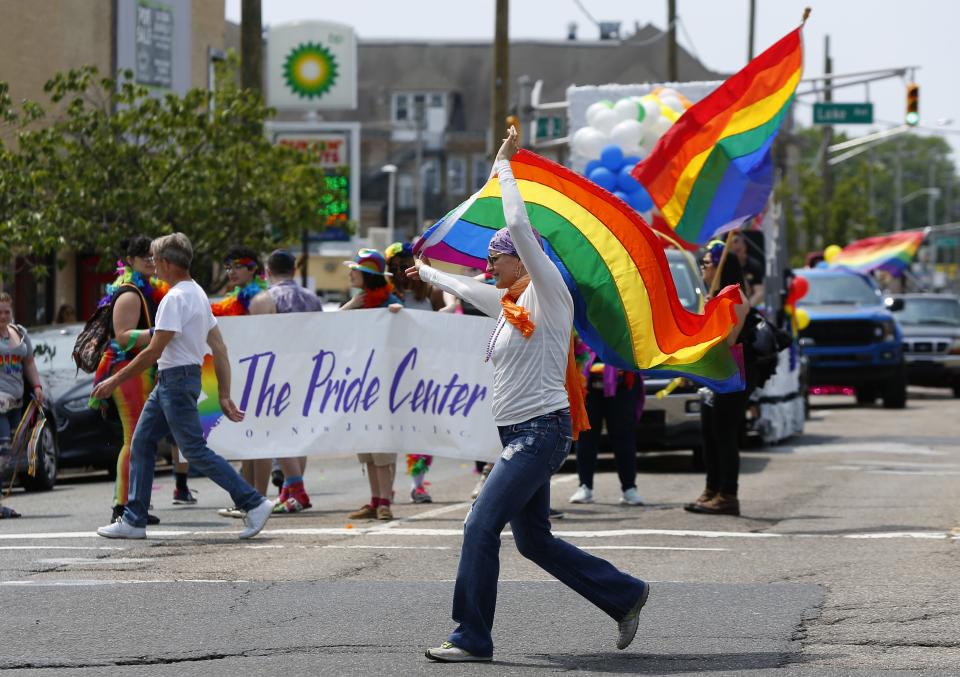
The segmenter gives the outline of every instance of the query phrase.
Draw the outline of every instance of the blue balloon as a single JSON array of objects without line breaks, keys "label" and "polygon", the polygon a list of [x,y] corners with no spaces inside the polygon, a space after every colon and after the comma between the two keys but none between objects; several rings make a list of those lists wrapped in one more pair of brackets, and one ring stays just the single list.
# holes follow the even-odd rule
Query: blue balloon
[{"label": "blue balloon", "polygon": [[586,166],[584,171],[584,175],[589,177],[589,176],[593,170],[603,166],[603,164],[598,160],[591,160]]},{"label": "blue balloon", "polygon": [[617,175],[605,167],[598,167],[591,172],[588,177],[589,179],[606,190],[611,191],[616,187],[617,181]]},{"label": "blue balloon", "polygon": [[653,202],[646,190],[641,186],[639,189],[628,194],[628,204],[636,210],[640,212],[645,212],[652,208]]},{"label": "blue balloon", "polygon": [[609,144],[602,149],[600,156],[600,160],[604,166],[612,172],[618,172],[623,162],[623,153],[619,146],[613,144]]},{"label": "blue balloon", "polygon": [[631,193],[637,191],[638,189],[642,189],[642,185],[631,175],[631,170],[633,169],[633,165],[624,165],[618,175],[618,185],[619,189],[626,193]]},{"label": "blue balloon", "polygon": [[630,166],[631,168],[641,161],[641,157],[632,155],[630,156],[625,156],[622,162],[622,166]]},{"label": "blue balloon", "polygon": [[829,268],[829,264],[825,261],[820,261],[816,264],[816,268],[823,269]]},{"label": "blue balloon", "polygon": [[629,204],[628,199],[628,195],[620,190],[617,190],[612,193],[616,196],[616,197]]}]

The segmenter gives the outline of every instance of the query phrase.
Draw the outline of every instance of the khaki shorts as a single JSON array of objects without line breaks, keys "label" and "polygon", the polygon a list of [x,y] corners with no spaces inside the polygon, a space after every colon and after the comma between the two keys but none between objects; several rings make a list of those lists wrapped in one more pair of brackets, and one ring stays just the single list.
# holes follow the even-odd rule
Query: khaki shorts
[{"label": "khaki shorts", "polygon": [[386,466],[397,462],[397,454],[393,453],[362,453],[357,455],[360,463],[371,463],[378,467]]}]

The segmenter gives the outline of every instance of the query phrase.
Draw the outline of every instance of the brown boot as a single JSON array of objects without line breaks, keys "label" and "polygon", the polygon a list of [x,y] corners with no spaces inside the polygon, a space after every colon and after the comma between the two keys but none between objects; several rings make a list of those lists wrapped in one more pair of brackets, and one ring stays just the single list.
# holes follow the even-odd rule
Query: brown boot
[{"label": "brown boot", "polygon": [[699,497],[692,503],[688,503],[683,506],[686,511],[692,512],[696,512],[695,507],[698,505],[708,502],[716,496],[718,492],[706,487]]},{"label": "brown boot", "polygon": [[362,506],[357,510],[349,514],[347,518],[356,520],[363,519],[373,519],[377,518],[377,511],[369,504],[367,504]]},{"label": "brown boot", "polygon": [[376,515],[376,519],[383,521],[393,520],[393,515],[391,509],[389,505],[381,505],[377,508]]},{"label": "brown boot", "polygon": [[689,511],[704,514],[729,515],[740,516],[739,500],[735,494],[727,494],[719,493],[708,501],[696,505]]}]

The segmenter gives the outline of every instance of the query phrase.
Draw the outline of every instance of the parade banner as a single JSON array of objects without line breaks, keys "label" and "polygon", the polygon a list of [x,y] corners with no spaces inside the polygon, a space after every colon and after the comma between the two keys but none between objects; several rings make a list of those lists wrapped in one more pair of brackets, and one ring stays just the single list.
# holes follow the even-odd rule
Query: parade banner
[{"label": "parade banner", "polygon": [[296,456],[344,456],[359,452],[392,453],[423,453],[469,460],[494,460],[502,449],[492,415],[492,364],[484,362],[485,347],[494,323],[489,318],[406,310],[395,313],[380,309],[325,313],[303,313],[219,318],[220,326],[229,351],[232,373],[231,396],[246,416],[241,423],[231,422],[220,413],[217,383],[209,356],[204,368],[200,407],[201,420],[210,448],[229,459],[274,458]]}]

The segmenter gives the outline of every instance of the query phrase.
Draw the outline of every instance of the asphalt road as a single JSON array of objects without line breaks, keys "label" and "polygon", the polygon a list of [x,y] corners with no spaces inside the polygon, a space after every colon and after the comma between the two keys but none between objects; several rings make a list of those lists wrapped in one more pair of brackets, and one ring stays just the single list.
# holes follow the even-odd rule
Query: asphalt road
[{"label": "asphalt road", "polygon": [[494,665],[435,665],[424,660],[422,650],[443,640],[451,627],[449,614],[462,525],[474,479],[470,464],[438,460],[430,474],[435,504],[418,506],[407,503],[407,479],[397,479],[396,521],[349,523],[345,514],[366,500],[366,480],[351,459],[313,459],[305,476],[315,507],[298,515],[274,518],[254,541],[238,541],[239,523],[215,515],[228,497],[205,479],[190,481],[200,496],[197,506],[171,506],[172,475],[158,475],[153,505],[163,524],[149,530],[147,541],[108,541],[93,532],[108,519],[111,487],[104,476],[72,476],[47,495],[16,492],[4,502],[25,514],[21,520],[0,520],[0,673],[35,675],[222,675],[271,673],[289,675],[532,674],[735,674],[872,675],[882,671],[960,675],[960,443],[957,434],[958,403],[943,391],[914,390],[907,411],[855,407],[848,397],[817,397],[807,434],[784,445],[743,454],[740,518],[690,515],[680,508],[702,490],[702,476],[689,471],[683,454],[660,454],[641,457],[638,485],[647,507],[621,507],[613,464],[604,464],[595,484],[596,504],[574,507],[565,502],[576,486],[575,475],[560,473],[554,480],[553,504],[568,511],[554,532],[652,583],[635,643],[625,653],[615,650],[616,624],[518,555],[508,534],[504,534]]}]

